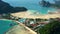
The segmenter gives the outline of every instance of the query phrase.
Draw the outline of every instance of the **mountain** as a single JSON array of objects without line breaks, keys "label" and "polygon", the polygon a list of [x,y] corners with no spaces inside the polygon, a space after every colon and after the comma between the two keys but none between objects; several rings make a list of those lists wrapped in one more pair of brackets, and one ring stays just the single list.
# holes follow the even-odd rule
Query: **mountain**
[{"label": "mountain", "polygon": [[1,0],[0,1],[0,14],[7,13],[12,13],[24,11],[26,11],[28,10],[24,7],[13,7],[9,4],[5,2],[4,2]]}]

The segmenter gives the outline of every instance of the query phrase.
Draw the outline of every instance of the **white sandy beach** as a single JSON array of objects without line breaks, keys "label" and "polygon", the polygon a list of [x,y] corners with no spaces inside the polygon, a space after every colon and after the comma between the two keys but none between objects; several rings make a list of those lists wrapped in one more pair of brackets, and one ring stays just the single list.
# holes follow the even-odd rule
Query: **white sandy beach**
[{"label": "white sandy beach", "polygon": [[11,15],[16,17],[25,18],[30,18],[34,19],[39,18],[45,19],[54,18],[58,18],[59,17],[60,19],[60,14],[52,14],[42,15],[38,14],[40,15],[32,15],[26,12],[20,12],[16,13],[12,13]]},{"label": "white sandy beach", "polygon": [[34,34],[32,33],[27,30],[22,26],[18,25],[15,26],[5,34]]}]

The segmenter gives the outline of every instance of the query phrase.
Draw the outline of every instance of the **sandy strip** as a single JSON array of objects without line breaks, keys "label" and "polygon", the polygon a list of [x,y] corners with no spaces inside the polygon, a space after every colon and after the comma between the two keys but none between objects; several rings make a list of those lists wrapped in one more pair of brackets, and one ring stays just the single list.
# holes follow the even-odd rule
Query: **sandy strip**
[{"label": "sandy strip", "polygon": [[54,18],[58,18],[59,17],[60,19],[60,14],[53,14],[41,15],[33,15],[29,14],[26,12],[19,12],[17,13],[12,13],[11,15],[16,17],[25,18],[30,18],[34,19],[39,18],[45,19]]},{"label": "sandy strip", "polygon": [[[8,32],[6,32],[6,34],[38,34],[23,24],[17,21],[15,21],[16,22],[19,23],[19,25],[16,25],[11,29]],[[7,19],[0,19],[0,20],[7,20],[10,21],[10,20]],[[14,20],[13,20],[14,21]]]},{"label": "sandy strip", "polygon": [[17,21],[15,22],[19,23],[22,27],[23,25],[25,29],[26,28],[31,34],[38,34],[32,30],[23,24]]},{"label": "sandy strip", "polygon": [[22,26],[18,25],[15,26],[5,34],[35,34],[31,32],[26,29]]}]

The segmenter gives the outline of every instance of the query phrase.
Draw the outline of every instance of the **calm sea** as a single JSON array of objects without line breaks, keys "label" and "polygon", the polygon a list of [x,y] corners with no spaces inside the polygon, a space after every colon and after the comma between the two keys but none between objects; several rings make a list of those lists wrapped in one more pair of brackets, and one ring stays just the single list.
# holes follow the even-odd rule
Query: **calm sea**
[{"label": "calm sea", "polygon": [[[17,25],[17,23],[10,20],[0,20],[0,34],[4,34],[11,28],[16,25]],[[10,26],[10,24],[13,24],[13,26]]]},{"label": "calm sea", "polygon": [[[11,6],[16,7],[25,7],[29,10],[32,10],[40,12],[42,14],[47,14],[48,10],[52,11],[57,10],[55,8],[51,8],[50,6],[50,8],[46,7],[43,7],[39,5],[39,2],[42,0],[2,0],[10,4]],[[54,3],[54,1],[52,0],[48,1],[51,3]],[[45,0],[47,1],[49,0]]]}]

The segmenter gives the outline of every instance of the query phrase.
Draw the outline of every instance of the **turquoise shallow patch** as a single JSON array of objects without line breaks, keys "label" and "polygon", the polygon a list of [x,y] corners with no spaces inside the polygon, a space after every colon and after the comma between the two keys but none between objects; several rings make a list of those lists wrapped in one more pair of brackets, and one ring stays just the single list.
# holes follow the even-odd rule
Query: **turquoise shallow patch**
[{"label": "turquoise shallow patch", "polygon": [[[5,33],[11,28],[15,25],[17,25],[17,23],[11,20],[0,20],[0,34],[4,34]],[[13,24],[13,26],[10,26],[10,24]]]},{"label": "turquoise shallow patch", "polygon": [[21,22],[21,23],[25,22],[26,19],[22,19],[24,18],[20,19],[19,18],[19,22]]}]

